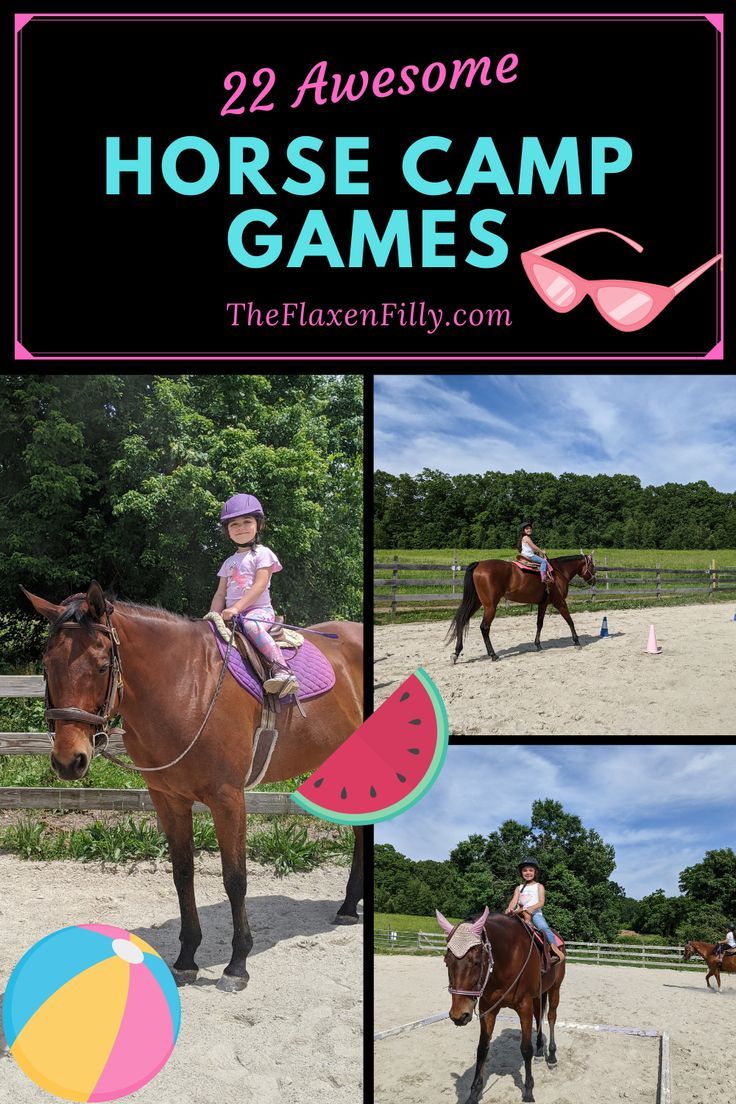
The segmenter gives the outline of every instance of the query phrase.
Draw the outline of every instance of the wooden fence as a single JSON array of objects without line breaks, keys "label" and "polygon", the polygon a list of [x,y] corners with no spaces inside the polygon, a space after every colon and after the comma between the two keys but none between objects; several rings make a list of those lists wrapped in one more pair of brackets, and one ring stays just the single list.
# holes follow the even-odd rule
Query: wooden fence
[{"label": "wooden fence", "polygon": [[[0,809],[40,809],[60,811],[81,810],[153,810],[153,805],[147,789],[108,789],[71,784],[57,787],[0,787]],[[250,792],[246,794],[247,812],[262,815],[311,815],[295,803],[288,792]],[[45,732],[1,732],[0,737],[0,755],[49,755],[50,745]],[[0,676],[0,698],[44,697],[43,676]],[[109,744],[110,751],[117,755],[126,754],[121,737],[111,737]],[[194,812],[207,812],[208,807],[198,802],[193,805]]]},{"label": "wooden fence", "polygon": [[[573,963],[601,964],[644,967],[648,968],[670,966],[687,969],[704,969],[705,965],[700,959],[685,964],[682,960],[684,946],[647,945],[643,944],[617,944],[577,941],[566,941],[567,960]],[[446,947],[445,936],[441,933],[414,932],[379,929],[374,932],[374,950],[402,953],[431,953],[444,954]]]},{"label": "wooden fence", "polygon": [[[723,591],[736,591],[736,567],[717,567],[714,560],[709,568],[697,569],[668,568],[658,564],[654,568],[618,566],[608,566],[607,555],[601,563],[596,564],[596,586],[590,587],[578,575],[571,580],[570,598],[607,602],[627,597],[656,598],[699,592],[708,597]],[[451,564],[433,565],[398,561],[374,563],[374,572],[391,571],[391,577],[374,577],[374,606],[388,605],[394,615],[399,607],[420,608],[423,603],[435,603],[445,607],[456,607],[463,590],[465,566],[458,562],[456,550]],[[445,588],[440,592],[403,593],[406,587],[425,587],[438,586]],[[433,577],[412,575],[417,572],[433,572]]]}]

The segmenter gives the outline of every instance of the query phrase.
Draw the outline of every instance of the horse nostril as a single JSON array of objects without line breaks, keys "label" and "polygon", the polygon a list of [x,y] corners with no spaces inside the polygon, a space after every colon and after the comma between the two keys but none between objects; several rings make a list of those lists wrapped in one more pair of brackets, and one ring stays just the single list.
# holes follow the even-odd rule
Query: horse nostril
[{"label": "horse nostril", "polygon": [[72,765],[73,770],[80,776],[86,771],[88,763],[88,759],[87,755],[83,753],[80,753],[75,756]]}]

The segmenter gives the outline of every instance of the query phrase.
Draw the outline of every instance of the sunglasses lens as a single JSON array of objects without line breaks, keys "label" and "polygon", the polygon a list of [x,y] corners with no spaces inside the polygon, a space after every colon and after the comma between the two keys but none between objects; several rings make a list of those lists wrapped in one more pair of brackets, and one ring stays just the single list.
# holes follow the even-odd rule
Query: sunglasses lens
[{"label": "sunglasses lens", "polygon": [[562,308],[572,305],[575,298],[575,287],[568,278],[555,269],[540,263],[533,263],[533,271],[537,286],[544,299],[558,308]]},{"label": "sunglasses lens", "polygon": [[633,327],[646,321],[654,308],[654,301],[651,295],[639,289],[622,287],[605,287],[597,290],[597,300],[604,313],[610,318],[623,326]]}]

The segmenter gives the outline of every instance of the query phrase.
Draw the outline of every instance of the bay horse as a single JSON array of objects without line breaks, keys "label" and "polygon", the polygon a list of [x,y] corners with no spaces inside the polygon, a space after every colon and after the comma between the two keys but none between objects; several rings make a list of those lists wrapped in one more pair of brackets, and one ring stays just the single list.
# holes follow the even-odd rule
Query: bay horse
[{"label": "bay horse", "polygon": [[[101,734],[106,741],[113,714],[124,713],[124,748],[139,769],[167,765],[187,748],[206,717],[201,736],[179,762],[143,776],[167,839],[181,915],[180,953],[172,969],[178,984],[196,981],[198,969],[194,956],[202,937],[195,899],[192,806],[196,800],[210,807],[221,851],[223,879],[233,918],[232,956],[216,986],[229,993],[244,989],[250,977],[245,964],[253,943],[245,906],[247,887],[244,782],[251,764],[252,742],[261,706],[227,674],[217,695],[215,691],[225,671],[210,625],[152,607],[121,602],[109,606],[98,583],[93,580],[86,592],[57,605],[24,591],[36,611],[52,623],[43,663],[47,685],[47,717],[55,721],[51,759],[54,770],[64,780],[82,779],[87,773]],[[263,782],[281,781],[318,767],[362,722],[362,626],[348,621],[314,626],[321,631],[338,633],[339,641],[317,635],[316,644],[333,665],[337,679],[332,690],[307,702],[305,720],[293,705],[283,705],[279,714],[279,737]],[[357,923],[363,878],[363,831],[355,827],[354,853],[345,896],[334,922]],[[120,703],[118,673],[122,667],[125,693]]]},{"label": "bay horse", "polygon": [[533,937],[518,917],[502,914],[490,914],[487,906],[481,917],[473,923],[463,923],[454,927],[437,911],[438,922],[447,935],[448,948],[444,960],[448,970],[452,1000],[449,1017],[458,1027],[470,1024],[477,1001],[480,1024],[480,1034],[474,1078],[466,1104],[478,1104],[482,1093],[483,1072],[498,1009],[502,1007],[512,1007],[519,1016],[521,1027],[520,1049],[525,1063],[525,1079],[522,1102],[533,1102],[532,1058],[534,1053],[532,1042],[532,1014],[537,1024],[536,1057],[544,1057],[542,1023],[548,998],[549,1041],[547,1062],[551,1066],[556,1064],[556,1046],[554,1036],[560,987],[565,975],[565,961],[555,963],[545,972],[541,973],[541,957]]},{"label": "bay horse", "polygon": [[500,658],[494,651],[490,638],[490,628],[499,602],[504,596],[513,602],[538,604],[536,643],[537,650],[541,650],[540,636],[548,603],[551,601],[570,627],[574,645],[581,646],[566,601],[570,580],[578,574],[590,585],[596,585],[595,568],[592,557],[582,554],[557,557],[550,559],[555,573],[555,581],[548,593],[539,576],[523,570],[510,561],[489,560],[472,563],[466,568],[462,601],[453,618],[445,639],[445,644],[455,635],[455,650],[452,662],[456,663],[461,652],[471,617],[482,605],[484,613],[479,626],[487,652],[494,662]]},{"label": "bay horse", "polygon": [[728,973],[736,973],[736,955],[724,956],[723,963],[719,964],[713,952],[717,944],[700,941],[688,940],[685,946],[683,957],[684,961],[688,961],[693,954],[697,954],[701,956],[708,966],[708,971],[705,978],[707,986],[711,989],[709,978],[715,976],[719,991],[721,987],[720,976],[721,971]]}]

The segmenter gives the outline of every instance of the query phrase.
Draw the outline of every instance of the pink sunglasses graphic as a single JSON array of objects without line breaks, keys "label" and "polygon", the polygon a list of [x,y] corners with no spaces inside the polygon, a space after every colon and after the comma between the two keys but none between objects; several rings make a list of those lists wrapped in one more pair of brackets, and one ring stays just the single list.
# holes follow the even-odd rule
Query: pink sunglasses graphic
[{"label": "pink sunglasses graphic", "polygon": [[610,325],[624,332],[635,331],[649,324],[668,304],[679,293],[721,258],[719,254],[670,286],[626,280],[586,280],[557,262],[543,259],[550,251],[593,234],[604,233],[613,234],[641,253],[644,248],[624,235],[605,228],[596,228],[573,233],[533,249],[521,253],[521,260],[530,282],[545,303],[552,309],[560,313],[566,313],[576,307],[586,294],[590,295],[597,309]]}]

